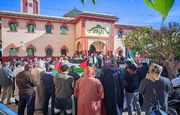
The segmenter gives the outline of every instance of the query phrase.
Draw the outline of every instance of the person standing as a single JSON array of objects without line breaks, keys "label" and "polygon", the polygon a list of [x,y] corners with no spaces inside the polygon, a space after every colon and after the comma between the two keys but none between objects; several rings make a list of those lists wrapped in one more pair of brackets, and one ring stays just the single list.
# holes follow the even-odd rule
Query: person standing
[{"label": "person standing", "polygon": [[[67,74],[73,77],[74,79],[74,83],[75,85],[77,81],[80,77],[80,75],[75,72],[76,68],[75,66],[71,66],[70,69],[69,73]],[[77,115],[77,99],[78,98],[74,97],[75,109],[75,115]]]},{"label": "person standing", "polygon": [[[169,79],[161,76],[161,73],[163,69],[163,67],[153,63],[149,68],[149,71],[147,73],[146,78],[143,79],[140,84],[139,89],[139,93],[143,95],[144,97],[144,101],[143,106],[145,109],[146,115],[150,115],[150,111],[149,110],[152,104],[156,103],[156,101],[160,101],[159,102],[161,106],[162,110],[166,112],[168,108],[168,97],[171,92],[172,87],[171,83]],[[156,94],[155,96],[153,92],[156,92]]]},{"label": "person standing", "polygon": [[73,93],[74,81],[73,77],[68,75],[68,68],[70,68],[66,65],[63,65],[59,68],[61,69],[61,73],[57,74],[53,79],[53,81],[55,85],[55,97],[56,95],[55,102],[55,106],[54,111],[55,115],[59,115],[59,113],[61,112],[61,108],[60,110],[59,107],[64,106],[66,111],[67,115],[72,115],[72,101],[71,97]]},{"label": "person standing", "polygon": [[141,115],[141,110],[139,100],[139,94],[138,90],[139,84],[139,80],[138,76],[136,72],[136,68],[137,69],[135,65],[134,64],[129,66],[128,66],[127,70],[129,74],[126,78],[125,76],[125,84],[126,94],[128,109],[128,115],[132,115],[133,110],[134,108],[133,104],[135,104],[137,113],[137,115]]},{"label": "person standing", "polygon": [[44,90],[43,85],[41,81],[42,77],[42,74],[45,73],[45,69],[44,62],[42,61],[38,61],[36,66],[37,67],[32,70],[32,74],[37,78],[38,82],[38,84],[35,88],[36,93],[35,106],[35,110],[39,111],[37,112],[42,112],[43,108],[44,101],[43,103],[44,97]]},{"label": "person standing", "polygon": [[54,115],[54,111],[55,97],[55,86],[53,81],[53,77],[56,75],[51,71],[55,68],[54,67],[53,65],[50,65],[46,68],[48,68],[47,71],[48,72],[45,72],[42,76],[42,81],[44,89],[44,96],[45,94],[44,100],[43,111],[43,115],[47,115],[48,111],[48,107],[50,98],[51,98],[51,115]]},{"label": "person standing", "polygon": [[113,66],[105,66],[102,71],[100,75],[100,80],[103,86],[104,90],[104,99],[103,101],[105,106],[106,112],[105,111],[101,111],[108,114],[106,115],[122,115],[123,109],[124,93],[124,88],[123,81],[124,83],[123,79],[121,70],[120,70],[117,68]]},{"label": "person standing", "polygon": [[[149,69],[149,67],[146,62],[142,62],[140,65],[140,67],[137,71],[137,73],[139,80],[139,85],[142,80],[143,79],[145,78],[147,73]],[[139,99],[140,105],[143,105],[143,97],[140,93],[139,95]]]},{"label": "person standing", "polygon": [[19,90],[19,100],[18,111],[18,115],[24,115],[25,108],[27,105],[27,115],[32,115],[34,114],[35,106],[35,98],[36,94],[34,93],[36,93],[34,89],[35,86],[37,86],[38,82],[37,78],[32,74],[31,73],[32,69],[33,69],[32,65],[26,64],[24,68],[24,71],[21,72],[17,74],[16,79],[16,83]]},{"label": "person standing", "polygon": [[101,101],[104,97],[104,92],[103,87],[100,81],[101,80],[96,79],[95,76],[94,69],[91,67],[89,66],[85,68],[84,73],[84,77],[80,78],[76,83],[74,90],[74,94],[78,101],[77,108],[77,115],[101,115]]},{"label": "person standing", "polygon": [[8,62],[4,62],[3,65],[3,66],[0,70],[0,84],[3,90],[2,93],[2,95],[1,100],[3,104],[6,98],[7,98],[6,104],[11,104],[10,100],[12,95],[12,86],[13,82],[12,75],[12,71],[9,67],[9,63]]}]

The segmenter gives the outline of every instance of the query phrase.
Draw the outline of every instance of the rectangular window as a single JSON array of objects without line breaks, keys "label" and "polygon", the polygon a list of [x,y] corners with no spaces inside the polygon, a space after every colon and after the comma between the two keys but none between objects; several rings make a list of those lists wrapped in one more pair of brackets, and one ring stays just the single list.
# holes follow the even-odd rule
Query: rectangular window
[{"label": "rectangular window", "polygon": [[61,30],[61,34],[66,34],[66,30],[67,31],[66,27],[62,27]]},{"label": "rectangular window", "polygon": [[118,32],[118,38],[122,38],[122,32]]},{"label": "rectangular window", "polygon": [[17,52],[15,48],[11,48],[10,51],[10,56],[17,56]]},{"label": "rectangular window", "polygon": [[28,32],[34,32],[34,25],[30,24],[29,26],[28,24]]},{"label": "rectangular window", "polygon": [[52,33],[52,31],[51,26],[46,26],[46,33]]},{"label": "rectangular window", "polygon": [[11,23],[10,26],[10,30],[13,31],[17,31],[17,27],[15,23]]},{"label": "rectangular window", "polygon": [[34,50],[30,48],[29,50],[28,48],[28,56],[34,56]]}]

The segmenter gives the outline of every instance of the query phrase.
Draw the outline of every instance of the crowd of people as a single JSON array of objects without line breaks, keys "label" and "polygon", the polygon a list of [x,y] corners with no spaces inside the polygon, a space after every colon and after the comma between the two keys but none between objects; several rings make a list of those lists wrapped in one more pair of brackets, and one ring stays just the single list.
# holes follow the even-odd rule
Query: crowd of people
[{"label": "crowd of people", "polygon": [[[33,115],[35,111],[41,112],[45,115],[59,115],[61,111],[65,111],[65,115],[72,115],[72,107],[76,108],[75,109],[75,115],[121,115],[124,110],[127,109],[128,115],[132,115],[132,113],[136,108],[137,115],[141,115],[142,107],[145,109],[146,115],[150,115],[149,109],[152,103],[159,99],[159,101],[163,111],[167,111],[167,106],[168,96],[171,92],[171,83],[169,79],[160,76],[163,70],[161,66],[157,65],[149,68],[148,64],[145,62],[140,63],[138,67],[131,62],[127,60],[122,56],[115,57],[102,54],[93,54],[88,57],[84,55],[79,55],[81,56],[74,55],[73,59],[79,60],[88,59],[88,66],[84,70],[82,77],[75,71],[77,67],[73,66],[69,67],[69,61],[68,57],[62,57],[59,59],[54,59],[50,58],[46,59],[39,59],[35,58],[34,60],[21,58],[17,59],[13,59],[8,62],[3,62],[2,67],[0,70],[0,85],[2,90],[1,95],[1,103],[6,104],[12,104],[11,97],[14,96],[15,98],[15,103],[18,107],[18,115],[24,115],[25,109],[27,106],[27,115]],[[60,61],[60,68],[61,72],[57,74],[53,72],[55,65]],[[123,72],[119,69],[119,65],[124,62],[125,68]],[[154,97],[152,90],[156,90],[156,99],[155,101]],[[100,73],[94,73],[96,69],[100,69]],[[51,105],[50,112],[48,112],[49,105]],[[96,74],[99,76],[95,78]]]}]

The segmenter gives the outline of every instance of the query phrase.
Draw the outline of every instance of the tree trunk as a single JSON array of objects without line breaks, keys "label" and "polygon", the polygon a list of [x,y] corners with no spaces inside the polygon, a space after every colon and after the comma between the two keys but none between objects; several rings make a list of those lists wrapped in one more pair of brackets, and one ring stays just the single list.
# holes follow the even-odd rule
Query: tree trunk
[{"label": "tree trunk", "polygon": [[177,70],[177,66],[176,68],[174,62],[166,60],[166,63],[165,61],[164,65],[167,69],[168,73],[168,78],[171,80],[175,77],[177,76],[177,72],[176,74]]}]

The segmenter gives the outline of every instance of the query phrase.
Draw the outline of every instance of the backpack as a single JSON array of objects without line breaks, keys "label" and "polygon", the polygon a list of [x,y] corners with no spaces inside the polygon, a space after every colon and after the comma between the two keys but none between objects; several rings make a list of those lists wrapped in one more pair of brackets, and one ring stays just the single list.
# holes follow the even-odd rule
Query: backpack
[{"label": "backpack", "polygon": [[157,102],[153,104],[150,108],[150,111],[151,115],[169,115],[161,109],[161,106],[158,100]]},{"label": "backpack", "polygon": [[149,110],[151,114],[149,115],[169,115],[161,109],[161,106],[158,100],[156,100],[156,91],[153,87],[152,92],[155,97],[156,102],[152,104],[152,105]]}]

